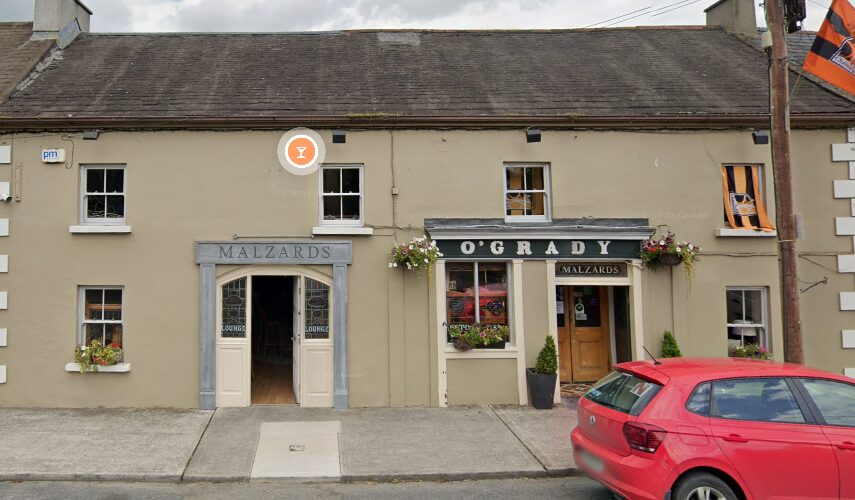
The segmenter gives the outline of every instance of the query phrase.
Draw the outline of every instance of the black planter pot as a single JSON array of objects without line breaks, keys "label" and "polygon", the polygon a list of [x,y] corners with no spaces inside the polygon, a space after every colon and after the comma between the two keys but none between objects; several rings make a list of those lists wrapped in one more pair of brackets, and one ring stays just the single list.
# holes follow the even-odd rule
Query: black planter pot
[{"label": "black planter pot", "polygon": [[527,368],[526,373],[529,392],[529,398],[536,409],[552,409],[554,400],[555,390],[557,379],[557,374],[542,374],[534,372],[532,368]]}]

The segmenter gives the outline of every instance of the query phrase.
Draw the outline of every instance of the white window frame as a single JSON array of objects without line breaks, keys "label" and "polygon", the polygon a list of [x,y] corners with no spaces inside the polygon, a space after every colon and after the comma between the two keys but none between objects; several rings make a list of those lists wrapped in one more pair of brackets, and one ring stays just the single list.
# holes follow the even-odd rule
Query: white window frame
[{"label": "white window frame", "polygon": [[[82,164],[80,167],[80,193],[79,200],[80,220],[82,225],[92,225],[96,226],[115,225],[125,226],[126,222],[128,209],[127,198],[127,172],[126,165],[122,164]],[[89,170],[123,170],[123,180],[122,191],[119,193],[100,193],[99,196],[110,195],[121,195],[124,200],[124,216],[120,218],[88,218],[87,199],[90,194],[87,190],[87,182],[86,175]],[[106,189],[106,173],[104,189]]]},{"label": "white window frame", "polygon": [[[122,326],[122,347],[124,350],[124,334],[125,330],[124,325],[124,321],[126,317],[124,304],[125,304],[124,286],[105,286],[88,285],[84,286],[78,286],[78,320],[77,337],[78,345],[83,345],[85,341],[85,325],[90,324],[117,324]],[[85,296],[87,290],[99,290],[103,291],[110,290],[120,290],[122,298],[121,307],[121,320],[90,320],[86,319],[85,310]]]},{"label": "white window frame", "polygon": [[[506,162],[503,166],[502,173],[503,196],[502,203],[502,207],[504,218],[506,222],[513,222],[534,221],[547,222],[551,221],[551,182],[550,163],[545,163]],[[544,215],[508,215],[507,202],[509,193],[517,193],[521,194],[530,193],[543,193],[544,197]],[[521,168],[519,167],[534,168],[543,168],[544,190],[535,189],[508,190],[507,172],[509,168]]]},{"label": "white window frame", "polygon": [[[725,296],[727,301],[727,292],[738,291],[742,292],[742,312],[741,317],[745,318],[745,291],[757,291],[761,292],[761,307],[762,323],[727,323],[727,328],[736,328],[740,329],[747,328],[762,328],[762,333],[758,337],[757,341],[759,345],[771,351],[769,344],[769,310],[768,306],[769,296],[769,288],[760,286],[727,286]],[[744,336],[740,335],[742,342],[744,346]],[[725,312],[727,312],[727,304],[725,304]],[[725,332],[726,337],[728,332]]]},{"label": "white window frame", "polygon": [[[478,266],[482,263],[500,263],[505,264],[507,280],[507,304],[506,304],[509,332],[509,339],[506,346],[516,346],[514,326],[513,289],[513,267],[509,261],[498,261],[486,260],[482,261],[460,260],[445,260],[446,264],[457,263],[470,263],[474,264],[473,271],[475,280],[474,285],[475,322],[480,324],[480,299],[478,275]],[[447,299],[449,267],[447,264],[443,280],[443,311],[445,311],[443,323],[447,323],[448,319],[448,306]],[[451,346],[454,344],[447,341],[448,336],[447,329],[443,329],[447,346]]]},{"label": "white window frame", "polygon": [[[319,222],[319,226],[358,227],[363,227],[365,215],[364,212],[364,201],[365,197],[364,186],[364,169],[362,164],[323,164],[319,172],[318,208]],[[326,220],[324,216],[324,198],[328,196],[342,196],[345,195],[359,195],[359,220]],[[325,170],[331,170],[333,169],[339,170],[339,176],[342,169],[357,169],[359,176],[359,193],[325,193],[323,183]]]}]

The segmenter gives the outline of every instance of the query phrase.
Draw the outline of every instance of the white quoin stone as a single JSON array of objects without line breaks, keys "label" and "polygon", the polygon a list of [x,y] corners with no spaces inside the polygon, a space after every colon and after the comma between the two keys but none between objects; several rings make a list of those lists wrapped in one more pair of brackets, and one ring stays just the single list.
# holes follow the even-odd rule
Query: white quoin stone
[{"label": "white quoin stone", "polygon": [[855,199],[852,199],[851,202],[851,208],[853,217],[855,217]]},{"label": "white quoin stone", "polygon": [[7,380],[6,366],[4,365],[0,365],[0,384],[5,384]]},{"label": "white quoin stone", "polygon": [[849,162],[849,178],[851,179],[855,179],[855,161],[851,161],[853,162]]},{"label": "white quoin stone", "polygon": [[855,217],[837,217],[835,221],[836,235],[840,236],[855,235]]},{"label": "white quoin stone", "polygon": [[855,349],[855,330],[842,330],[842,347],[845,349]]},{"label": "white quoin stone", "polygon": [[855,292],[840,292],[840,311],[855,311]]},{"label": "white quoin stone", "polygon": [[844,375],[853,378],[855,378],[855,368],[848,368],[844,369]]},{"label": "white quoin stone", "polygon": [[0,164],[11,164],[11,145],[0,145]]},{"label": "white quoin stone", "polygon": [[0,328],[0,347],[6,347],[7,345],[7,330],[6,328],[2,328],[1,330]]},{"label": "white quoin stone", "polygon": [[855,143],[845,143],[841,144],[832,144],[832,161],[855,161]]},{"label": "white quoin stone", "polygon": [[8,271],[8,255],[4,255],[0,254],[0,273],[7,273]]},{"label": "white quoin stone", "polygon": [[834,198],[855,198],[855,180],[836,180],[833,182],[834,188]]},{"label": "white quoin stone", "polygon": [[838,272],[843,273],[855,273],[855,255],[838,255]]},{"label": "white quoin stone", "polygon": [[853,143],[851,142],[855,142],[855,127],[851,128],[849,128],[847,132],[847,141]]}]

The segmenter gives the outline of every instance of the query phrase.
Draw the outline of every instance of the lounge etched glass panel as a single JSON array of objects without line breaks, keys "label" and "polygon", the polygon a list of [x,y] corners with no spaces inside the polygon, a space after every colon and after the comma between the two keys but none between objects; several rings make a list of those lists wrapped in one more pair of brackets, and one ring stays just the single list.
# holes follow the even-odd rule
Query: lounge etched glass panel
[{"label": "lounge etched glass panel", "polygon": [[309,278],[305,278],[305,327],[304,338],[309,339],[325,339],[329,338],[329,287],[325,284],[319,282]]},{"label": "lounge etched glass panel", "polygon": [[221,337],[226,338],[246,338],[246,303],[247,295],[246,278],[240,278],[240,279],[230,282],[222,286],[222,322]]}]

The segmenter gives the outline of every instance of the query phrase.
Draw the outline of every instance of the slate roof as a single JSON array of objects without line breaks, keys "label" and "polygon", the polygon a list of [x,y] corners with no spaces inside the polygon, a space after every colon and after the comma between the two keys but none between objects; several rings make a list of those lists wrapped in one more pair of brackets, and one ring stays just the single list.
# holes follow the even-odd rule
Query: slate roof
[{"label": "slate roof", "polygon": [[53,42],[49,40],[43,40],[31,41],[32,27],[32,22],[22,23],[0,23],[0,103],[15,89],[18,83],[26,77],[42,57]]},{"label": "slate roof", "polygon": [[[263,34],[83,34],[29,84],[0,106],[0,122],[32,118],[42,120],[109,118],[128,121],[141,118],[175,120],[200,118],[250,120],[296,117],[448,117],[456,118],[537,117],[697,117],[768,116],[767,56],[744,41],[719,29],[696,27],[660,27],[549,31],[359,31]],[[791,105],[793,115],[855,116],[855,102],[803,80]]]}]

